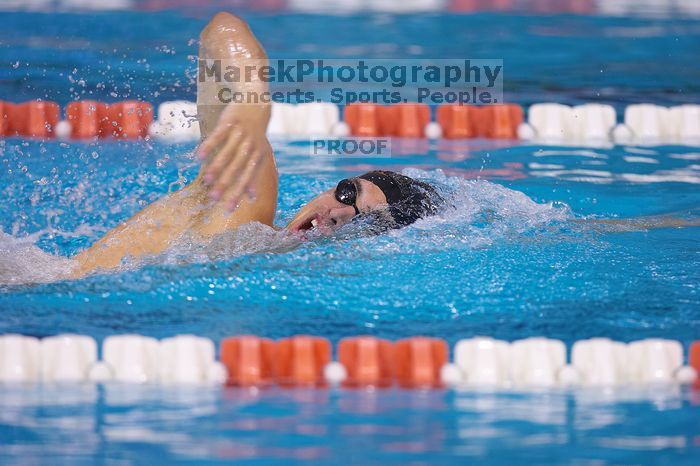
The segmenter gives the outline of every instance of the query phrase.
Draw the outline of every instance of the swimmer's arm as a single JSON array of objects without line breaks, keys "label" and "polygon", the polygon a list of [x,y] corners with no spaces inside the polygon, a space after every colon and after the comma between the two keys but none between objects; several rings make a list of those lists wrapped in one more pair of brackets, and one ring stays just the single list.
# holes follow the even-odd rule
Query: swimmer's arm
[{"label": "swimmer's arm", "polygon": [[[119,266],[125,259],[160,254],[185,234],[206,238],[254,221],[272,225],[276,208],[278,180],[274,157],[265,133],[270,114],[270,104],[252,105],[211,105],[218,86],[199,83],[197,92],[199,120],[204,141],[199,151],[206,159],[198,177],[190,185],[157,201],[111,231],[89,248],[74,257],[78,264],[73,273],[74,277],[80,277],[99,269],[112,269]],[[234,61],[247,59],[266,60],[266,54],[243,20],[227,13],[218,13],[201,33],[200,59],[221,58]],[[244,84],[244,91],[263,92],[267,90],[266,82],[254,81]],[[241,199],[245,190],[249,190],[250,197]],[[217,197],[229,202],[216,202]],[[235,212],[229,212],[236,206]]]},{"label": "swimmer's arm", "polygon": [[125,222],[111,230],[102,238],[91,246],[74,257],[77,264],[72,274],[75,279],[98,270],[107,270],[117,268],[128,260],[160,254],[188,234],[188,241],[204,241],[227,230],[255,221],[272,226],[276,207],[277,187],[277,176],[271,154],[265,161],[258,178],[268,178],[255,180],[260,192],[254,201],[243,201],[237,210],[233,213],[228,212],[222,205],[211,200],[208,187],[199,177],[189,185],[178,191],[167,195],[137,213]]},{"label": "swimmer's arm", "polygon": [[[211,197],[222,204],[230,211],[234,211],[244,196],[253,197],[259,192],[255,177],[263,168],[269,145],[266,134],[271,112],[271,107],[268,96],[269,86],[258,73],[245,74],[245,78],[236,83],[234,91],[246,97],[246,102],[224,105],[220,99],[220,90],[230,90],[231,83],[219,82],[206,73],[200,74],[197,85],[197,103],[202,132],[204,139],[196,151],[203,162],[203,180],[210,188]],[[204,63],[217,63],[226,68],[230,67],[259,69],[268,64],[267,55],[243,19],[227,13],[218,13],[200,34],[199,58]]]},{"label": "swimmer's arm", "polygon": [[77,278],[97,270],[105,270],[114,269],[130,258],[136,258],[161,253],[191,225],[193,201],[195,197],[194,183],[176,192],[169,194],[143,209],[121,224],[111,230],[91,246],[74,257],[77,265],[73,272],[73,276]]}]

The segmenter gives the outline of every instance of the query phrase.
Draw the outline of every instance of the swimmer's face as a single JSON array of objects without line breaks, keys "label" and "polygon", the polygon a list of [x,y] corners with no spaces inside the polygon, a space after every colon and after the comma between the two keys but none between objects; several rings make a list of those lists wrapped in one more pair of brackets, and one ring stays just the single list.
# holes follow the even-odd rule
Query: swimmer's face
[{"label": "swimmer's face", "polygon": [[372,182],[358,178],[343,180],[335,187],[321,194],[302,207],[292,221],[288,224],[287,229],[292,232],[297,233],[314,229],[323,234],[327,235],[332,233],[343,225],[351,221],[358,213],[362,214],[387,208],[387,199],[381,190]]}]

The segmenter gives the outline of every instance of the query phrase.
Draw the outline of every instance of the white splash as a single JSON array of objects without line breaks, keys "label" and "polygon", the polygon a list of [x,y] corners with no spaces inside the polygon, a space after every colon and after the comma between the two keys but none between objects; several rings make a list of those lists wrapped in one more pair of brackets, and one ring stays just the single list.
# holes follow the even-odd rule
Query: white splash
[{"label": "white splash", "polygon": [[[403,174],[432,183],[444,197],[447,205],[438,215],[420,220],[407,228],[388,232],[379,236],[363,234],[362,225],[349,225],[332,238],[320,238],[307,244],[305,248],[326,247],[330,244],[339,250],[361,246],[370,254],[391,248],[409,251],[442,250],[458,247],[474,248],[489,245],[506,235],[517,235],[537,227],[573,218],[568,206],[554,203],[540,204],[522,193],[485,180],[468,180],[444,175],[441,171],[428,172],[415,169],[406,169]],[[164,252],[156,256],[126,260],[115,272],[137,269],[147,265],[173,265],[216,262],[247,254],[272,253],[283,253],[297,250],[302,241],[284,230],[278,230],[259,223],[252,223],[203,241],[188,235],[178,239]],[[0,232],[0,284],[9,285],[56,281],[69,278],[76,261],[67,258],[52,255],[37,247],[36,243],[43,232],[19,238]],[[283,212],[283,217],[291,213]]]},{"label": "white splash", "polygon": [[34,244],[44,232],[37,232],[21,238],[17,238],[0,231],[0,285],[19,285],[33,283],[44,283],[63,279],[68,277],[72,269],[75,265],[75,261],[65,257],[51,255]]}]

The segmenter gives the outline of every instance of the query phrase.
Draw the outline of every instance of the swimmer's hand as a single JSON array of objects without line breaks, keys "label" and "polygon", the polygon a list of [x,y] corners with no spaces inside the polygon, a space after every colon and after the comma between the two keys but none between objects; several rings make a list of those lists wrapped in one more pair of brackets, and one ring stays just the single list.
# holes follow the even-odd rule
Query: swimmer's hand
[{"label": "swimmer's hand", "polygon": [[266,152],[270,150],[265,132],[269,115],[264,109],[250,108],[242,112],[239,106],[229,105],[223,111],[214,130],[200,145],[197,150],[198,157],[204,161],[202,169],[204,182],[209,188],[209,195],[214,200],[223,203],[229,211],[234,211],[245,194],[252,200],[256,196],[254,183],[255,177],[261,165]]}]

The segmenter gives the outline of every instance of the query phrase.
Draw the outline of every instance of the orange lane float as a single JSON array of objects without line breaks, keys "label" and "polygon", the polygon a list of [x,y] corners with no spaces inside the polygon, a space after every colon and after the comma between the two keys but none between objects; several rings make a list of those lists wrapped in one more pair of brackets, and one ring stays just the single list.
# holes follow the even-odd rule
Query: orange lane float
[{"label": "orange lane float", "polygon": [[344,119],[350,129],[350,136],[367,137],[373,137],[382,136],[381,119],[381,106],[376,104],[364,103],[354,103],[346,106],[344,112]]},{"label": "orange lane float", "polygon": [[324,368],[331,360],[331,344],[326,338],[300,335],[278,341],[275,345],[275,360],[274,371],[276,382],[283,386],[322,386],[327,385],[324,376]]},{"label": "orange lane float", "polygon": [[153,108],[151,104],[132,100],[108,104],[87,100],[68,103],[66,107],[66,118],[71,126],[71,139],[82,139],[99,137],[103,138],[132,139],[145,138],[148,134],[148,129],[153,119]]},{"label": "orange lane float", "polygon": [[436,120],[441,127],[443,137],[447,139],[465,139],[474,137],[473,124],[472,122],[475,116],[474,107],[466,105],[442,105],[437,108],[436,115]]},{"label": "orange lane float", "polygon": [[[147,137],[154,114],[153,106],[148,103],[130,100],[108,104],[90,100],[69,102],[65,110],[66,119],[70,126],[70,138],[75,139],[105,138],[134,139]],[[434,137],[431,119],[431,108],[425,104],[404,103],[388,106],[365,103],[355,103],[345,106],[344,117],[352,137],[388,137],[411,138],[439,137],[439,129]],[[442,131],[442,136],[447,139],[487,138],[492,139],[516,139],[519,125],[523,122],[523,109],[517,104],[499,104],[479,107],[447,104],[436,109],[436,119]],[[55,137],[60,110],[55,102],[35,101],[16,104],[0,101],[0,136]]]},{"label": "orange lane float", "polygon": [[244,386],[264,386],[273,383],[273,372],[275,349],[275,345],[272,340],[255,336],[240,336],[224,339],[221,344],[221,362],[226,366],[228,374],[227,384],[231,385]]},{"label": "orange lane float", "polygon": [[447,7],[449,11],[470,12],[480,11],[507,10],[512,9],[515,5],[515,0],[449,0]]},{"label": "orange lane float", "polygon": [[517,131],[518,127],[523,121],[523,110],[519,105],[513,104],[497,104],[487,106],[477,107],[477,115],[474,121],[477,123],[477,132],[478,136],[491,139],[517,139]]},{"label": "orange lane float", "polygon": [[360,387],[369,386],[384,387],[393,384],[392,364],[393,356],[393,347],[390,341],[368,336],[361,336],[342,339],[338,344],[338,360],[345,368],[348,375],[342,385],[348,387]]},{"label": "orange lane float", "polygon": [[7,109],[8,103],[4,102],[5,101],[0,101],[0,137],[4,137],[8,135],[9,129],[9,119],[7,113]]},{"label": "orange lane float", "polygon": [[59,120],[60,107],[54,102],[37,100],[16,104],[7,102],[3,102],[0,108],[2,123],[0,123],[0,135],[9,136],[20,136],[38,138],[51,138],[55,137],[55,127]]},{"label": "orange lane float", "polygon": [[104,108],[104,116],[100,115],[100,137],[111,137],[119,139],[132,139],[143,138],[148,135],[148,129],[153,119],[153,109],[152,105],[144,102],[130,100],[115,103],[108,105]]},{"label": "orange lane float", "polygon": [[9,129],[9,115],[7,115],[7,109],[8,103],[0,100],[0,137],[4,137],[8,135]]},{"label": "orange lane float", "polygon": [[692,367],[697,371],[698,377],[696,378],[694,386],[697,388],[700,388],[700,339],[691,344],[689,349],[688,364]]},{"label": "orange lane float", "polygon": [[394,345],[394,360],[395,376],[400,386],[406,388],[434,388],[442,386],[440,374],[442,366],[448,362],[449,350],[447,343],[443,339],[424,337],[412,337],[397,341]]},{"label": "orange lane float", "polygon": [[425,127],[430,121],[430,109],[426,104],[410,103],[401,103],[394,105],[380,108],[380,127],[384,136],[420,138],[425,137]]},{"label": "orange lane float", "polygon": [[345,107],[344,118],[350,129],[350,135],[360,137],[382,137],[387,136],[420,138],[425,137],[425,127],[430,121],[430,109],[426,104],[410,103],[404,103],[388,106],[366,103],[353,103]]},{"label": "orange lane float", "polygon": [[70,102],[65,108],[66,120],[71,124],[71,138],[76,139],[81,139],[94,138],[100,135],[101,120],[107,117],[107,104],[89,100],[82,101]]},{"label": "orange lane float", "polygon": [[448,139],[473,138],[504,139],[516,139],[518,126],[523,122],[523,110],[518,104],[496,104],[481,107],[454,105],[443,105],[438,108],[436,113],[438,122],[442,128],[444,137]]},{"label": "orange lane float", "polygon": [[537,13],[556,14],[566,13],[583,14],[589,14],[595,11],[596,7],[596,0],[536,0],[532,2],[532,10]]}]

